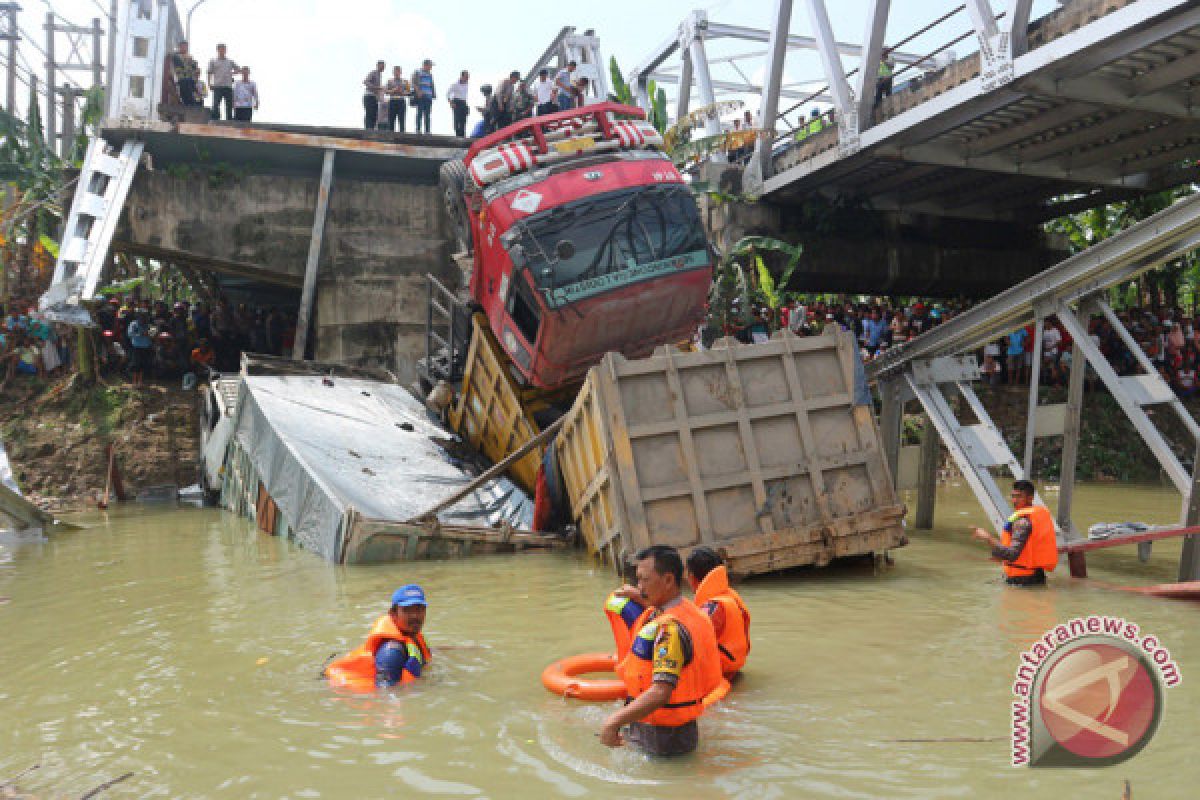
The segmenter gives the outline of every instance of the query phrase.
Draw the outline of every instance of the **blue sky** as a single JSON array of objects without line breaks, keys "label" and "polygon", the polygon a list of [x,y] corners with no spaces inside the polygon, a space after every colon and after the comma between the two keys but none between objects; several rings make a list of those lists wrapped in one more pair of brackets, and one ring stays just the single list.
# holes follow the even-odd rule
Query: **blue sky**
[{"label": "blue sky", "polygon": [[[472,99],[478,102],[477,85],[496,82],[512,68],[525,72],[564,25],[596,29],[605,58],[613,56],[627,69],[664,41],[692,9],[705,8],[711,20],[751,27],[767,28],[775,11],[775,0],[719,0],[707,3],[684,0],[610,0],[591,4],[517,0],[501,3],[472,0],[419,3],[378,0],[204,0],[193,14],[192,48],[204,64],[220,40],[228,44],[231,58],[252,68],[263,101],[259,119],[297,124],[358,126],[362,123],[361,80],[378,58],[409,71],[425,57],[433,58],[440,92],[457,77],[460,68],[472,71]],[[886,41],[893,43],[958,6],[958,0],[893,0]],[[826,0],[836,38],[856,44],[863,38],[867,0]],[[110,0],[54,0],[54,10],[75,24],[88,24],[107,10]],[[965,12],[903,48],[925,54],[970,28]],[[792,52],[785,68],[791,81],[824,80],[815,54]],[[46,0],[25,0],[20,17],[21,27],[43,46]],[[709,58],[766,49],[752,43],[719,41],[709,44]],[[812,34],[804,2],[794,2],[792,33]],[[450,132],[449,107],[439,101],[433,115],[434,132]],[[27,43],[21,47],[26,63],[43,77],[43,57]],[[742,70],[754,81],[762,75],[762,59],[747,61]],[[1054,0],[1035,0],[1034,18],[1056,7]],[[969,39],[955,48],[959,56],[975,48]],[[195,0],[179,0],[180,13],[185,15]],[[724,67],[714,77],[737,78],[730,68]],[[854,58],[842,59],[847,71],[855,66]],[[998,13],[1005,0],[991,0]],[[756,98],[746,98],[750,108],[757,108]],[[91,79],[81,74],[74,76],[82,83]]]}]

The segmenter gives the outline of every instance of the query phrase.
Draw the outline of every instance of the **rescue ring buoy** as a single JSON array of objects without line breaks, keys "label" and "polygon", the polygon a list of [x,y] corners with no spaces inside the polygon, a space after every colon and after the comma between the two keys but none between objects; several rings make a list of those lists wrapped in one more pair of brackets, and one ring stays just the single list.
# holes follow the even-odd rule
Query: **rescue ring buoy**
[{"label": "rescue ring buoy", "polygon": [[[578,677],[590,673],[615,672],[617,661],[615,654],[586,653],[568,657],[552,663],[542,672],[542,683],[549,691],[560,696],[600,702],[622,699],[627,696],[626,688],[620,679],[591,679]],[[724,699],[732,688],[728,679],[722,678],[720,684],[703,699],[703,706],[707,709]]]},{"label": "rescue ring buoy", "polygon": [[591,673],[614,673],[617,662],[615,654],[586,653],[565,658],[555,662],[546,667],[541,676],[543,685],[550,691],[563,697],[569,697],[590,701],[608,701],[625,698],[626,688],[620,679],[583,678],[579,676]]}]

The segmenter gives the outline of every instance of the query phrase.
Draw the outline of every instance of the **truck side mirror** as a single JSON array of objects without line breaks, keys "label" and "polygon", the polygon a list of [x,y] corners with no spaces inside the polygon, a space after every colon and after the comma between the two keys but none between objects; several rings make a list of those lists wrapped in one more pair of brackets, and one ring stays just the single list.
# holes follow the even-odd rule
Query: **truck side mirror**
[{"label": "truck side mirror", "polygon": [[562,261],[569,260],[575,255],[576,251],[574,244],[569,240],[564,239],[559,241],[555,246],[555,253],[558,260]]},{"label": "truck side mirror", "polygon": [[510,258],[514,266],[519,269],[523,268],[527,265],[528,261],[526,254],[522,245],[516,244],[509,249]]}]

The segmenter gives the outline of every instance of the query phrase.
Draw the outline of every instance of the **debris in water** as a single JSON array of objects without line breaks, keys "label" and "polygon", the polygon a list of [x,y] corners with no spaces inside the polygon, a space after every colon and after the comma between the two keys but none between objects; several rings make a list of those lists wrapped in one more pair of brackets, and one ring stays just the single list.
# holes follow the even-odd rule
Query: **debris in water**
[{"label": "debris in water", "polygon": [[81,796],[80,800],[89,800],[109,788],[133,776],[134,772],[130,771],[118,777],[101,784]]}]

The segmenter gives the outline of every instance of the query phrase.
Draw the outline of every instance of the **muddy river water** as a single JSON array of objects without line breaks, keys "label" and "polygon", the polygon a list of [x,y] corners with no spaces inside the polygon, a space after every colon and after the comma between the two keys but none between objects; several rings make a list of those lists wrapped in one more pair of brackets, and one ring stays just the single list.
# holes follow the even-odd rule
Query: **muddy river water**
[{"label": "muddy river water", "polygon": [[[1195,798],[1200,777],[1194,746],[1200,734],[1200,605],[1130,595],[1105,586],[1173,581],[1179,543],[1157,542],[1150,563],[1140,564],[1132,547],[1091,556],[1091,580],[1071,581],[1061,569],[1046,592],[1002,587],[996,568],[962,532],[981,517],[967,489],[951,486],[940,493],[935,532],[913,532],[891,568],[841,567],[746,582],[741,590],[753,614],[751,661],[728,702],[703,720],[699,754],[677,761],[650,760],[628,749],[608,751],[594,737],[607,708],[559,699],[540,687],[541,668],[556,657],[609,648],[611,638],[600,606],[614,579],[577,554],[502,556],[447,562],[336,568],[219,510],[136,509],[78,518],[89,528],[41,543],[0,545],[0,782],[38,762],[42,764],[20,784],[37,796],[77,796],[108,778],[135,773],[102,797],[467,797],[810,798],[1120,797],[1126,778],[1139,798]],[[1170,691],[1159,733],[1143,752],[1124,764],[1095,770],[1028,770],[1009,767],[1010,688],[1019,653],[1055,623],[1090,613],[1123,615],[1161,638],[1180,666],[1184,682]],[[367,697],[339,697],[317,677],[328,656],[357,644],[397,584],[420,581],[431,600],[426,635],[435,649],[435,664],[417,688]],[[1178,514],[1178,496],[1164,490],[1093,485],[1080,490],[1081,521],[1170,521]]]}]

